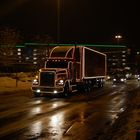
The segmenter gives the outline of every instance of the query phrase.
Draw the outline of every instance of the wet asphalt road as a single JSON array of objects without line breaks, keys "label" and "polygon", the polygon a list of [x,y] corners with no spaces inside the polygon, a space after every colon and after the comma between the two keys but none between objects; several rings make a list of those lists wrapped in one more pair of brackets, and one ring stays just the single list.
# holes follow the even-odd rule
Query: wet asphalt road
[{"label": "wet asphalt road", "polygon": [[91,140],[96,139],[98,135],[99,135],[115,122],[116,119],[118,119],[119,114],[123,112],[127,108],[127,104],[129,101],[129,95],[133,93],[140,88],[140,84],[134,80],[129,80],[126,84],[116,85],[112,85],[111,83],[107,82],[103,88],[99,89],[95,88],[93,92],[87,93],[75,93],[71,96],[66,98],[61,98],[43,97],[35,98],[31,97],[31,92],[25,94],[18,94],[18,96],[15,94],[6,96],[2,95],[0,101],[0,139],[5,140],[3,139],[16,140]]}]

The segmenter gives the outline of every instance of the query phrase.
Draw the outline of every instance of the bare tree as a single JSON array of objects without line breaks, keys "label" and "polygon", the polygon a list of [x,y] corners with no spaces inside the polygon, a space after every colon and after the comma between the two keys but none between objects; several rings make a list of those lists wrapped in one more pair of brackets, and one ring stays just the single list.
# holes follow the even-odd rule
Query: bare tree
[{"label": "bare tree", "polygon": [[49,45],[54,43],[54,39],[50,36],[46,34],[40,34],[42,35],[38,34],[33,34],[35,35],[30,35],[28,36],[29,42],[33,43],[33,45],[30,44],[30,46],[36,46],[37,47],[38,45],[38,49],[41,49],[39,50],[40,56],[40,62],[41,60],[40,64],[44,62],[44,57],[46,57],[46,53],[47,51],[47,56],[49,56],[50,51],[54,46]]},{"label": "bare tree", "polygon": [[2,66],[7,66],[7,67],[11,66],[15,61],[16,63],[16,58],[14,53],[15,53],[16,50],[15,49],[17,44],[21,43],[22,40],[21,37],[20,33],[16,28],[12,27],[1,27],[0,30],[0,64],[4,65]]},{"label": "bare tree", "polygon": [[4,28],[0,28],[0,47],[1,53],[4,53],[4,55],[11,55],[11,51],[12,51],[14,47],[16,47],[17,44],[21,42],[21,38],[20,33],[16,28],[8,27],[2,27]]},{"label": "bare tree", "polygon": [[28,38],[30,42],[41,43],[48,43],[46,44],[54,43],[54,41],[52,37],[46,34],[41,35],[35,34],[37,35],[29,35]]},{"label": "bare tree", "polygon": [[[1,68],[3,68],[5,72],[11,72],[12,69],[13,72],[17,72],[17,71],[15,67],[14,68],[14,64],[16,64],[17,60],[16,53],[16,49],[15,49],[17,44],[21,43],[21,37],[20,33],[16,28],[10,27],[1,27],[0,30],[0,64]],[[18,80],[17,73],[16,74],[16,88],[18,85]]]}]

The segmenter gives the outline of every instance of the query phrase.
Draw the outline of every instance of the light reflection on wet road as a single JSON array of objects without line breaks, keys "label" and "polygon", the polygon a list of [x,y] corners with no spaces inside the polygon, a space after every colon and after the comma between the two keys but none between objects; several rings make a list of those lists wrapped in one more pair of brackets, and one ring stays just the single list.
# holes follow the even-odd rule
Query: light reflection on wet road
[{"label": "light reflection on wet road", "polygon": [[130,82],[126,85],[122,85],[112,86],[111,84],[107,84],[104,88],[100,89],[96,89],[91,93],[80,95],[77,94],[65,99],[63,98],[47,98],[43,97],[39,98],[28,98],[23,100],[23,97],[17,98],[19,102],[11,102],[16,100],[14,97],[9,99],[6,98],[2,101],[1,99],[0,103],[1,107],[0,108],[1,112],[0,113],[0,138],[3,139],[13,139],[11,140],[17,139],[21,140],[32,139],[43,140],[41,139],[48,140],[63,140],[61,139],[67,140],[76,139],[85,140],[92,139],[110,125],[112,125],[118,117],[120,113],[121,113],[126,109],[128,100],[127,99],[128,94],[132,94],[127,91],[133,90],[138,87],[137,83]]}]

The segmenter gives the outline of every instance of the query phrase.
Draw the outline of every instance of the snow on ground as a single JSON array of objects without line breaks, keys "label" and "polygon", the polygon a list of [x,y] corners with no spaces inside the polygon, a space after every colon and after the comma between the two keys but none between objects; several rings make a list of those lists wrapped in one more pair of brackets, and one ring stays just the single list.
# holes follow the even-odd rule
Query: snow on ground
[{"label": "snow on ground", "polygon": [[33,76],[29,73],[19,73],[17,74],[18,80],[16,80],[16,74],[13,74],[9,76],[5,75],[5,76],[0,77],[0,93],[13,91],[22,90],[29,90],[31,87],[32,82],[33,78]]}]

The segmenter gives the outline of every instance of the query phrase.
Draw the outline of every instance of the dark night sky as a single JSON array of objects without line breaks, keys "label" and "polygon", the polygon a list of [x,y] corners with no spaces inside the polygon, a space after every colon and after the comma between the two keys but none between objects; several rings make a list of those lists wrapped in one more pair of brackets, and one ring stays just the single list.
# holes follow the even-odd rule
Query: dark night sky
[{"label": "dark night sky", "polygon": [[[123,43],[138,47],[138,43],[139,39],[138,35],[139,25],[138,21],[139,19],[138,3],[136,3],[136,0],[127,1],[123,0],[59,0],[61,4],[60,9],[60,43],[75,43],[73,42],[83,43],[104,44],[102,43],[111,44],[115,42],[114,36],[117,34],[121,34],[123,37]],[[0,0],[0,26],[7,25],[14,26],[19,29],[22,33],[27,34],[47,34],[51,36],[56,40],[57,32],[57,4],[58,0]]]}]

